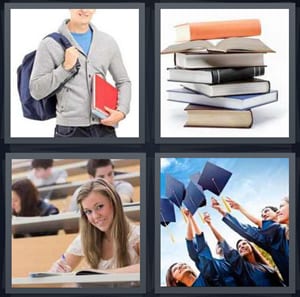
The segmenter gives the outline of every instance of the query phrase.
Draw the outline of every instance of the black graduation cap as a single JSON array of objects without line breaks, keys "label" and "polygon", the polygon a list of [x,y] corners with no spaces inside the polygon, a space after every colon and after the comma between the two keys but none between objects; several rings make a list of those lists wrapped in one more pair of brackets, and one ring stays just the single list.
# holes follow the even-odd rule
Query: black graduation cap
[{"label": "black graduation cap", "polygon": [[215,194],[220,195],[232,174],[232,173],[212,163],[208,162],[207,162],[205,166],[199,179],[199,180],[198,184],[202,186],[204,190],[209,190]]},{"label": "black graduation cap", "polygon": [[176,222],[175,214],[174,205],[169,199],[165,198],[161,198],[160,201],[160,223],[165,227],[171,222]]},{"label": "black graduation cap", "polygon": [[199,181],[201,174],[200,172],[197,172],[195,173],[190,176],[190,180],[197,184],[199,184]]},{"label": "black graduation cap", "polygon": [[183,200],[185,196],[185,188],[184,184],[172,176],[168,174],[166,177],[166,194],[167,198],[171,200],[176,206],[180,208]]},{"label": "black graduation cap", "polygon": [[203,190],[202,186],[199,185],[192,181],[190,181],[187,187],[186,192],[185,198],[183,201],[183,202],[186,207],[190,212],[193,215],[199,207],[205,206],[206,204],[206,199]]}]

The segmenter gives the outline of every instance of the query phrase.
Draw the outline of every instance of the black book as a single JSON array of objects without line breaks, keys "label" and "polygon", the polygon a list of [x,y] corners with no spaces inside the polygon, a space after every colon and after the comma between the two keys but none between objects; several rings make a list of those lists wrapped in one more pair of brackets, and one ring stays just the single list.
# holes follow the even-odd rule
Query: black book
[{"label": "black book", "polygon": [[168,68],[168,80],[173,81],[185,82],[200,83],[217,84],[235,81],[239,81],[246,80],[250,79],[256,76],[264,75],[265,71],[265,66],[252,66],[250,67],[224,68],[204,69],[190,69],[172,68]]}]

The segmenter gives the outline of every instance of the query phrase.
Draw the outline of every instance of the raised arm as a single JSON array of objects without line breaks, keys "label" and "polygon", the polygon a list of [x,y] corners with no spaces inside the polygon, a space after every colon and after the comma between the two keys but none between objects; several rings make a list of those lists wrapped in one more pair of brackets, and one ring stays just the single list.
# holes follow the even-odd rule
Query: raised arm
[{"label": "raised arm", "polygon": [[238,210],[246,217],[252,222],[257,225],[257,226],[261,228],[262,226],[262,219],[256,217],[250,213],[241,205],[229,197],[226,197],[226,200],[229,204],[232,209],[234,209]]},{"label": "raised arm", "polygon": [[191,216],[190,220],[194,231],[196,235],[200,235],[202,234],[202,230],[200,229],[193,216]]},{"label": "raised arm", "polygon": [[211,197],[211,204],[212,208],[213,208],[219,212],[222,216],[225,216],[227,213],[221,206],[219,202],[213,197]]},{"label": "raised arm", "polygon": [[212,224],[210,215],[207,212],[206,214],[205,212],[203,220],[204,218],[204,220],[207,224],[216,238],[218,242],[223,242],[224,240],[223,236],[220,233]]},{"label": "raised arm", "polygon": [[195,262],[199,261],[198,260],[198,251],[196,248],[196,247],[193,242],[194,233],[192,224],[191,220],[192,216],[190,212],[186,209],[182,210],[187,218],[187,222],[186,239],[186,244],[188,253],[190,258]]}]

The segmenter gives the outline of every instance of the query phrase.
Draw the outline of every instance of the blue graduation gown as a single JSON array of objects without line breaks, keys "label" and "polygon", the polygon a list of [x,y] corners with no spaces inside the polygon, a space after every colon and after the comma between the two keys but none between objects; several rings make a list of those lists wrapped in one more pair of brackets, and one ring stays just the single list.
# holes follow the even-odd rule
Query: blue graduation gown
[{"label": "blue graduation gown", "polygon": [[226,241],[222,241],[221,245],[223,249],[225,259],[231,264],[232,268],[242,282],[242,286],[283,286],[275,270],[268,266],[263,264],[253,264],[247,261],[241,256],[239,255],[238,251],[230,247]]},{"label": "blue graduation gown", "polygon": [[202,274],[200,274],[193,284],[192,287],[202,287],[207,286],[203,277]]},{"label": "blue graduation gown", "polygon": [[217,267],[217,270],[220,276],[220,280],[221,279],[224,286],[231,286],[235,287],[241,285],[242,282],[238,277],[233,271],[231,265],[224,259],[216,259],[217,258],[214,259]]},{"label": "blue graduation gown", "polygon": [[206,242],[204,238],[203,232],[201,235],[195,235],[195,242],[191,240],[186,240],[188,252],[190,257],[195,263],[197,267],[205,276],[210,275],[214,275],[213,280],[209,280],[209,282],[213,282],[213,286],[238,286],[240,283],[237,276],[232,273],[231,265],[224,259],[219,259],[213,258],[209,247]]},{"label": "blue graduation gown", "polygon": [[288,285],[289,279],[289,242],[286,237],[286,229],[282,226],[274,221],[268,220],[262,222],[262,228],[258,228],[247,224],[241,224],[236,218],[231,215],[227,213],[223,218],[223,221],[236,232],[244,238],[254,243],[263,249],[271,255],[283,278],[286,285]]},{"label": "blue graduation gown", "polygon": [[203,232],[200,236],[196,234],[195,241],[191,240],[186,240],[187,248],[190,257],[195,263],[197,267],[203,276],[208,285],[215,286],[223,286],[213,257],[212,256],[210,249],[206,242],[204,238]]}]

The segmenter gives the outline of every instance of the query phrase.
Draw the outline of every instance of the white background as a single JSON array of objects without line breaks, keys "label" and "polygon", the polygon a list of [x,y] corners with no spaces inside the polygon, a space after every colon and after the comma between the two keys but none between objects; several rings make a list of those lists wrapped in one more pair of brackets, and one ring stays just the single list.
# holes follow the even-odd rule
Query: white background
[{"label": "white background", "polygon": [[175,39],[175,32],[174,25],[188,22],[213,21],[253,18],[259,19],[261,23],[262,35],[252,38],[258,38],[277,53],[264,54],[264,59],[266,67],[265,71],[265,75],[259,78],[271,81],[271,89],[278,90],[278,102],[252,109],[254,121],[252,128],[248,129],[212,128],[191,128],[183,127],[186,120],[186,113],[183,108],[188,104],[168,101],[166,90],[174,88],[174,84],[171,85],[167,83],[167,67],[174,67],[173,54],[161,55],[161,137],[251,137],[289,137],[289,26],[289,20],[288,9],[161,9],[161,50],[174,43]]},{"label": "white background", "polygon": [[[53,137],[55,124],[55,119],[44,121],[35,121],[27,119],[23,117],[17,89],[17,77],[16,72],[17,68],[21,63],[24,56],[37,48],[41,40],[47,35],[58,30],[64,19],[69,18],[69,9],[11,9],[11,67],[10,71],[11,79],[11,109],[10,113],[11,123],[10,137]],[[119,46],[125,66],[132,84],[132,96],[130,108],[130,112],[123,121],[120,122],[116,132],[118,137],[139,137],[139,9],[97,9],[93,17],[92,22],[99,30],[109,34],[115,39]],[[107,81],[114,82],[108,72]]]}]

